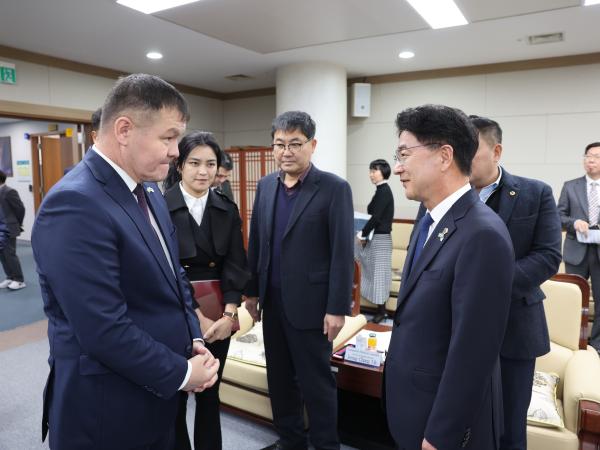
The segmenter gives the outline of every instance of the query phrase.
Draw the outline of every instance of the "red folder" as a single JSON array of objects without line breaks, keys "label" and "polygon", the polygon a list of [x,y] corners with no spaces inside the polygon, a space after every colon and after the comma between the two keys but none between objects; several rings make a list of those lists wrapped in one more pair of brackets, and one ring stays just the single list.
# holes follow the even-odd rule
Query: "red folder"
[{"label": "red folder", "polygon": [[[194,288],[194,298],[204,316],[214,321],[216,321],[222,318],[224,310],[223,297],[219,280],[205,280],[201,281],[192,281],[191,283]],[[236,318],[232,328],[232,332],[239,330],[239,323]]]}]

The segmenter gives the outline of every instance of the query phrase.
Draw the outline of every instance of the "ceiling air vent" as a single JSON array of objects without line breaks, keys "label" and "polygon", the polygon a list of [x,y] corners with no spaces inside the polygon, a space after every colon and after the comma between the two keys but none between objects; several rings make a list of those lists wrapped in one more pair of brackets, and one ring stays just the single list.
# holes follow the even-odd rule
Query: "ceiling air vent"
[{"label": "ceiling air vent", "polygon": [[233,75],[227,76],[225,78],[231,81],[242,81],[251,80],[253,77],[243,74],[237,74]]},{"label": "ceiling air vent", "polygon": [[555,33],[544,34],[534,35],[528,36],[527,40],[529,45],[533,45],[553,43],[560,42],[564,41],[564,32],[557,32]]}]

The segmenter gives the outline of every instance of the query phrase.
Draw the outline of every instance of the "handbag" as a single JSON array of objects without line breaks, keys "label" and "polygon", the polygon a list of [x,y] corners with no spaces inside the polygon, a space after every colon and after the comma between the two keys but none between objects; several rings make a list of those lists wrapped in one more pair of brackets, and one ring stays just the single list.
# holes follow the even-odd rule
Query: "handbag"
[{"label": "handbag", "polygon": [[[194,298],[200,309],[203,315],[211,320],[216,321],[223,317],[224,310],[223,297],[219,280],[203,280],[199,281],[190,281],[194,289]],[[240,328],[238,319],[233,320],[232,333],[238,331]]]}]

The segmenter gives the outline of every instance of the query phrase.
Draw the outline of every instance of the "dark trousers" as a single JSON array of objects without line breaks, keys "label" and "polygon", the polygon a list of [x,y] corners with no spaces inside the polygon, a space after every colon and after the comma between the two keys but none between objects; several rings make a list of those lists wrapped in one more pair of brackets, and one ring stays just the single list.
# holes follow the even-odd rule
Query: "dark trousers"
[{"label": "dark trousers", "polygon": [[531,399],[534,372],[535,370],[535,359],[521,360],[500,357],[503,397],[504,419],[504,432],[500,440],[500,450],[527,450],[527,444],[526,429],[527,423],[527,412]]},{"label": "dark trousers", "polygon": [[594,321],[590,337],[590,344],[600,353],[600,261],[598,257],[598,249],[597,245],[588,245],[587,253],[582,262],[578,265],[572,265],[565,262],[565,268],[567,273],[580,275],[586,279],[591,277],[592,291],[595,307]]},{"label": "dark trousers", "polygon": [[274,426],[280,438],[280,444],[287,450],[307,449],[307,441],[304,429],[304,405],[308,413],[310,441],[316,449],[336,450],[340,448],[337,432],[337,389],[330,365],[332,346],[321,329],[302,330],[296,329],[289,323],[282,309],[280,290],[272,289],[264,303],[263,316],[263,330],[267,368],[267,377],[272,408]]},{"label": "dark trousers", "polygon": [[[222,447],[222,439],[220,419],[220,409],[219,388],[226,360],[230,342],[230,338],[220,341],[216,341],[212,343],[206,343],[206,347],[220,363],[217,382],[211,387],[202,392],[195,394],[196,404],[194,426],[194,450],[220,450]],[[176,420],[176,437],[175,450],[191,450],[191,446],[189,440],[186,419],[187,393],[181,393],[182,396]]]},{"label": "dark trousers", "polygon": [[139,447],[136,447],[130,450],[170,450],[174,449],[174,433],[172,429],[170,431],[155,442],[153,444]]},{"label": "dark trousers", "polygon": [[4,249],[0,251],[0,260],[7,279],[20,282],[24,281],[21,266],[18,258],[16,254],[16,237],[12,237],[7,239]]}]

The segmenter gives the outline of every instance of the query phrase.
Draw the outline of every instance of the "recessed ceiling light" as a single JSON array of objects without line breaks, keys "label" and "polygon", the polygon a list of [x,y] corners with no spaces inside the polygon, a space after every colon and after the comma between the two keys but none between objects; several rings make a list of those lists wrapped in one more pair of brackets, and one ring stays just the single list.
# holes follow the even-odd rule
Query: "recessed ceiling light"
[{"label": "recessed ceiling light", "polygon": [[403,51],[399,53],[398,57],[402,59],[409,59],[414,57],[415,55],[415,53],[411,51]]},{"label": "recessed ceiling light", "polygon": [[163,57],[163,55],[161,53],[153,51],[146,53],[146,57],[150,59],[157,60],[162,59]]},{"label": "recessed ceiling light", "polygon": [[593,5],[600,4],[600,0],[585,0],[584,2],[584,6],[588,6]]},{"label": "recessed ceiling light", "polygon": [[406,0],[422,17],[433,29],[437,29],[450,27],[468,24],[468,22],[453,0]]},{"label": "recessed ceiling light", "polygon": [[152,14],[156,12],[164,10],[191,3],[198,1],[199,0],[117,0],[117,3],[131,8],[146,14]]}]

